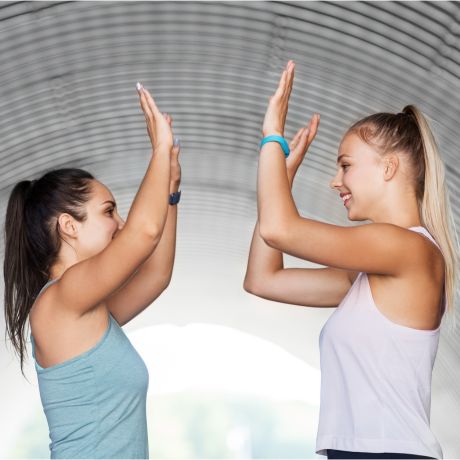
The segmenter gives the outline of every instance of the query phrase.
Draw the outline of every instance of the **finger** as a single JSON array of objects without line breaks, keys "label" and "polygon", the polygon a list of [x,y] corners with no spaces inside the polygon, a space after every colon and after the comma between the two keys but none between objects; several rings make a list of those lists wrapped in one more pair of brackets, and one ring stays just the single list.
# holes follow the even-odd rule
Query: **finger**
[{"label": "finger", "polygon": [[179,137],[175,137],[173,143],[173,147],[171,151],[172,155],[177,159],[181,149],[181,146]]},{"label": "finger", "polygon": [[274,97],[279,97],[283,95],[286,82],[286,76],[287,72],[288,71],[284,70],[281,76],[278,87],[273,96]]},{"label": "finger", "polygon": [[290,61],[288,61],[288,62],[285,66],[284,73],[286,76],[286,85],[284,87],[284,91],[288,90],[287,89],[287,85],[289,78],[290,65]]},{"label": "finger", "polygon": [[172,117],[167,113],[166,112],[162,112],[162,114],[170,126],[172,125]]},{"label": "finger", "polygon": [[297,149],[303,153],[301,154],[304,154],[308,148],[310,143],[309,141],[310,137],[310,134],[311,130],[307,127],[308,128],[304,128],[303,132],[298,144]]},{"label": "finger", "polygon": [[141,109],[143,110],[145,117],[147,121],[155,119],[149,105],[145,94],[142,89],[139,92],[140,101]]},{"label": "finger", "polygon": [[176,160],[177,162],[180,151],[180,147],[178,145],[177,147],[173,147],[171,150],[171,159]]},{"label": "finger", "polygon": [[144,95],[145,93],[146,99],[152,112],[155,117],[158,116],[163,116],[161,112],[159,110],[154,100],[149,91],[144,87],[143,90]]},{"label": "finger", "polygon": [[302,127],[301,127],[297,132],[293,138],[290,143],[290,149],[294,149],[297,145],[304,129],[306,128]]},{"label": "finger", "polygon": [[289,61],[287,68],[287,74],[286,95],[288,100],[290,96],[290,95],[292,91],[294,77],[295,69],[295,64],[293,61]]},{"label": "finger", "polygon": [[308,145],[312,142],[315,137],[317,133],[320,121],[320,117],[319,113],[315,113],[310,121],[309,125],[310,131],[308,137]]}]

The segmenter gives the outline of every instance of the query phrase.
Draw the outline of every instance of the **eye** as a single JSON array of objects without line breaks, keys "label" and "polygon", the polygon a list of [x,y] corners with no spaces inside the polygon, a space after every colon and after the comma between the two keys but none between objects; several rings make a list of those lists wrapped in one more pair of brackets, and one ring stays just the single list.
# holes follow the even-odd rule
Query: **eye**
[{"label": "eye", "polygon": [[109,209],[105,212],[109,213],[110,216],[112,216],[114,211],[114,208],[111,208]]},{"label": "eye", "polygon": [[347,169],[350,165],[348,164],[343,164],[341,165],[342,169],[346,171]]}]

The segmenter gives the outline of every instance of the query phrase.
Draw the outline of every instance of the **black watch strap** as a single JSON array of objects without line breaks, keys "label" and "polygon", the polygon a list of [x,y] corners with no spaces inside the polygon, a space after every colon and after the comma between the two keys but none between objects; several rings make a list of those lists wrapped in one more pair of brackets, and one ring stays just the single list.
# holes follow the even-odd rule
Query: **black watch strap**
[{"label": "black watch strap", "polygon": [[171,193],[169,196],[169,204],[171,205],[175,205],[179,203],[181,195],[181,191],[179,191],[177,192]]}]

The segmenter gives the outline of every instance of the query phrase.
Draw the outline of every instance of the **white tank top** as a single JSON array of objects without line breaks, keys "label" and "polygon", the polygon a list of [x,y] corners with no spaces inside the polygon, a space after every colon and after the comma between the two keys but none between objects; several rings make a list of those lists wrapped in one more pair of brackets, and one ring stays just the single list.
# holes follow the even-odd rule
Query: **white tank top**
[{"label": "white tank top", "polygon": [[[366,273],[360,273],[347,294],[323,327],[320,336],[321,388],[320,413],[316,449],[317,454],[327,455],[327,449],[333,449],[357,452],[380,452],[403,453],[442,458],[442,449],[430,429],[431,381],[433,367],[439,341],[440,327],[434,330],[420,330],[396,324],[381,313],[374,302]],[[422,226],[409,228],[424,235],[436,244],[429,232]]]}]

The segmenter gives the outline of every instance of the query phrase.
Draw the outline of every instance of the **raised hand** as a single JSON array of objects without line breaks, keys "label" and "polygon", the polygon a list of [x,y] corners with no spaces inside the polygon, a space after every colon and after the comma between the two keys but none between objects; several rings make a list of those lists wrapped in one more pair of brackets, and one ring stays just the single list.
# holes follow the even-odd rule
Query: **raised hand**
[{"label": "raised hand", "polygon": [[145,116],[148,133],[154,150],[161,146],[171,150],[173,146],[173,138],[170,121],[169,123],[164,115],[160,112],[153,98],[150,94],[148,90],[138,83],[137,88],[140,99],[140,104]]},{"label": "raised hand", "polygon": [[288,107],[289,98],[291,93],[293,84],[295,63],[289,60],[281,76],[278,87],[274,94],[270,97],[268,107],[265,116],[262,129],[264,137],[271,135],[277,135],[284,136],[284,130]]},{"label": "raised hand", "polygon": [[287,173],[290,184],[292,185],[295,175],[299,167],[303,160],[308,149],[315,137],[317,132],[320,120],[320,115],[316,112],[312,117],[307,125],[299,129],[298,131],[289,144],[290,149],[290,153],[286,161]]},{"label": "raised hand", "polygon": [[[173,146],[171,152],[171,162],[170,164],[171,168],[170,172],[171,176],[171,185],[179,186],[181,179],[181,167],[179,162],[180,144],[179,138],[175,136]],[[172,130],[172,125],[173,119],[168,113],[163,113],[164,117],[169,124]]]}]

